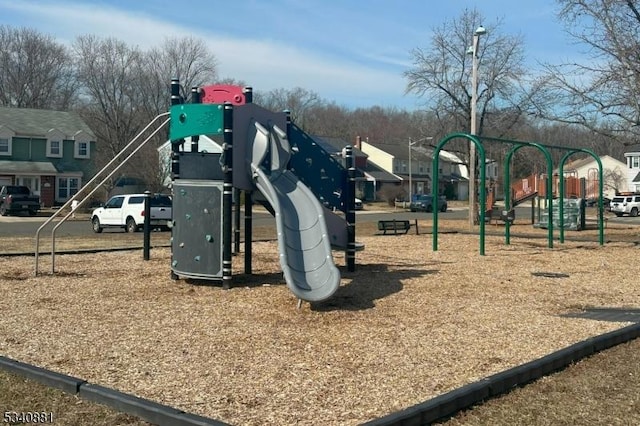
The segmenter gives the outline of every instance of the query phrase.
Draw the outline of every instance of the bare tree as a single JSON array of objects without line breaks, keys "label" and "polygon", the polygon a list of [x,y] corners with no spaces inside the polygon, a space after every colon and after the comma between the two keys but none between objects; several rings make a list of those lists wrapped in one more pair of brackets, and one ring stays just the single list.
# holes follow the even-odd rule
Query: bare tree
[{"label": "bare tree", "polygon": [[[217,61],[204,42],[191,36],[183,38],[168,38],[160,46],[143,53],[142,58],[140,76],[143,76],[138,81],[139,88],[144,94],[141,100],[140,108],[144,112],[143,119],[144,123],[151,121],[155,116],[168,110],[170,103],[170,84],[172,78],[179,78],[182,90],[181,94],[185,99],[190,96],[191,88],[214,83],[217,77]],[[151,148],[145,149],[137,172],[140,177],[144,179],[152,190],[157,191],[161,189],[170,173],[169,164],[161,160],[156,148],[166,142],[167,132],[159,132],[150,143]]]},{"label": "bare tree", "polygon": [[73,71],[73,63],[67,49],[52,37],[28,28],[13,28],[2,25],[0,29],[0,83],[0,105],[7,106],[29,108],[66,110],[72,107],[77,95],[77,88]]},{"label": "bare tree", "polygon": [[[100,39],[94,36],[82,36],[77,38],[73,46],[76,57],[78,80],[82,84],[84,104],[80,112],[98,138],[98,164],[104,164],[118,154],[145,125],[140,111],[141,99],[145,94],[139,89],[140,64],[141,54],[137,49],[129,47],[125,43],[112,38]],[[136,170],[135,165],[131,165],[129,170]]]},{"label": "bare tree", "polygon": [[351,115],[347,108],[339,106],[334,103],[321,105],[311,108],[305,119],[306,129],[309,134],[326,136],[339,137],[349,141],[353,134],[352,121],[350,118]]},{"label": "bare tree", "polygon": [[317,93],[300,87],[290,89],[275,89],[265,93],[261,92],[256,92],[254,96],[254,102],[259,105],[267,109],[274,111],[280,111],[289,110],[293,122],[306,131],[306,117],[310,110],[325,103]]},{"label": "bare tree", "polygon": [[[471,77],[472,55],[467,54],[474,32],[483,22],[483,18],[477,10],[465,10],[459,18],[445,23],[434,30],[430,46],[426,48],[416,48],[411,51],[413,67],[404,73],[408,81],[406,92],[426,98],[425,105],[434,112],[440,121],[451,123],[459,130],[469,130],[471,111]],[[501,119],[500,128],[508,130],[528,107],[528,95],[519,82],[526,77],[524,64],[522,36],[505,35],[500,33],[500,20],[493,25],[486,25],[487,33],[482,37],[478,53],[479,59],[479,78],[477,108],[479,116],[477,133],[482,135],[488,121]],[[503,110],[509,110],[511,114],[504,114]]]},{"label": "bare tree", "polygon": [[626,191],[627,179],[624,172],[617,168],[613,170],[609,169],[603,169],[603,184],[606,189],[613,189],[616,193],[623,189]]},{"label": "bare tree", "polygon": [[577,44],[584,47],[585,60],[581,63],[566,63],[558,65],[547,65],[548,73],[544,82],[546,89],[544,98],[536,99],[540,114],[555,120],[583,126],[590,130],[619,139],[632,140],[640,134],[640,55],[640,14],[636,0],[557,0],[561,8],[559,17],[565,24],[567,31]]},{"label": "bare tree", "polygon": [[150,118],[168,110],[170,97],[170,83],[172,78],[178,78],[181,84],[183,97],[187,98],[192,87],[215,83],[217,76],[217,61],[202,40],[190,37],[182,38],[167,38],[160,47],[154,48],[143,54],[142,74],[144,78],[139,82],[140,88],[145,94],[144,101],[144,108]]}]

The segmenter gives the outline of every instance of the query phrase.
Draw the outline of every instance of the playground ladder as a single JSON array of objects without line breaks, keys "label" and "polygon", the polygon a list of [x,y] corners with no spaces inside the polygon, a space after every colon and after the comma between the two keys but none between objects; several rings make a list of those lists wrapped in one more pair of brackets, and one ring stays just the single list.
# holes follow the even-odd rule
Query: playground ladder
[{"label": "playground ladder", "polygon": [[[91,188],[94,183],[117,162],[142,135],[155,123],[161,118],[169,115],[169,111],[158,115],[142,130],[108,163],[98,172],[84,185],[61,207],[38,228],[35,235],[35,258],[34,275],[37,276],[39,272],[39,236],[41,231],[67,208],[73,204],[77,209],[92,195],[126,163],[154,136],[170,121],[170,118],[166,118],[144,141],[138,145],[118,164],[98,183],[94,185],[91,191],[79,201],[76,201],[79,197],[87,188]],[[75,209],[72,209],[53,227],[51,235],[52,240],[51,257],[51,273],[55,274],[55,234],[58,228],[74,213]]]}]

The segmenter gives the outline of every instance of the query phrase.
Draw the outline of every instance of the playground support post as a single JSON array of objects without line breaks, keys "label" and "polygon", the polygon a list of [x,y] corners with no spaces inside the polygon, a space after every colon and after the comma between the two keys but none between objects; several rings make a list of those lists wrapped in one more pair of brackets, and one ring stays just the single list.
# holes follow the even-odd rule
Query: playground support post
[{"label": "playground support post", "polygon": [[[201,91],[199,87],[195,86],[191,88],[191,103],[197,104],[201,103]],[[191,138],[191,143],[190,152],[198,152],[199,148],[199,141],[200,135],[193,135]]]},{"label": "playground support post", "polygon": [[[244,236],[245,242],[244,271],[245,274],[252,274],[252,215],[253,197],[251,191],[244,191]],[[247,86],[242,89],[245,97],[245,103],[249,104],[253,102],[253,90],[251,86]],[[235,201],[239,204],[240,200]],[[289,130],[287,129],[287,135]]]},{"label": "playground support post", "polygon": [[224,178],[223,185],[223,236],[222,273],[223,289],[229,289],[231,284],[232,276],[232,220],[233,172],[232,168],[233,162],[233,105],[229,103],[225,103],[223,117],[224,124],[223,149],[224,162],[223,167]]},{"label": "playground support post", "polygon": [[346,211],[347,233],[347,248],[346,257],[347,269],[350,273],[355,271],[355,256],[356,251],[355,236],[355,224],[356,220],[355,207],[355,177],[356,171],[355,164],[355,160],[353,152],[353,148],[350,144],[345,147],[345,162],[348,178],[346,190]]},{"label": "playground support post", "polygon": [[233,254],[236,254],[240,252],[240,233],[241,235],[240,224],[240,191],[238,188],[234,188],[233,198],[234,200],[234,221],[233,225],[234,235],[234,243]]},{"label": "playground support post", "polygon": [[151,191],[144,191],[144,208],[143,231],[143,260],[148,261],[150,258],[150,234],[151,230],[150,223],[150,218],[151,214],[150,203]]},{"label": "playground support post", "polygon": [[[177,140],[174,144],[172,140],[171,168],[171,172],[172,180],[179,179],[179,154],[181,142]],[[180,86],[179,79],[175,78],[171,80],[171,105],[178,105],[184,102],[180,95]]]},{"label": "playground support post", "polygon": [[244,222],[245,246],[244,269],[245,274],[251,274],[252,272],[251,261],[252,263],[252,248],[251,244],[252,240],[252,193],[248,191],[245,191],[244,194],[245,205],[244,210]]}]

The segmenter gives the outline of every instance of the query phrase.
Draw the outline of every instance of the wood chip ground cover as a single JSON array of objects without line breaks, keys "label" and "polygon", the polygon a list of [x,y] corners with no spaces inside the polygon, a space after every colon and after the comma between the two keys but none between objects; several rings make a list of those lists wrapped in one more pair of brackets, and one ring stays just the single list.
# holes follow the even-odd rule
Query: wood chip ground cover
[{"label": "wood chip ground cover", "polygon": [[[57,256],[57,273],[33,277],[33,257],[0,257],[0,286],[5,302],[0,324],[0,354],[229,423],[254,425],[313,424],[357,424],[410,406],[486,376],[539,357],[579,341],[627,325],[558,316],[590,306],[640,307],[637,279],[628,271],[639,250],[633,242],[610,243],[602,247],[592,242],[568,242],[549,250],[544,239],[516,239],[507,247],[501,237],[487,237],[486,256],[479,256],[477,235],[441,234],[438,252],[431,251],[432,235],[408,235],[400,236],[361,236],[366,249],[358,254],[357,272],[346,272],[342,253],[334,253],[343,274],[342,285],[333,299],[321,304],[303,304],[301,310],[283,282],[274,241],[254,243],[253,276],[236,275],[231,291],[199,282],[173,281],[169,278],[170,252],[166,247],[152,250],[152,259],[145,263],[139,251]],[[242,253],[234,258],[234,273],[241,274]],[[47,271],[49,258],[42,258],[42,270]]]}]

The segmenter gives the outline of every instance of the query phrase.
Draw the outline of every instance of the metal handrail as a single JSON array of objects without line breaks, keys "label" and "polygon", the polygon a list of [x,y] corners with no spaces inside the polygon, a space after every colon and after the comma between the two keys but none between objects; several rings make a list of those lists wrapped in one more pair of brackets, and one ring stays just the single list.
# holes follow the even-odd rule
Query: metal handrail
[{"label": "metal handrail", "polygon": [[[35,239],[35,260],[34,275],[37,276],[39,271],[38,265],[39,261],[39,237],[41,230],[54,220],[61,212],[75,201],[83,191],[86,188],[90,187],[92,183],[129,149],[136,140],[146,132],[159,118],[164,117],[170,114],[169,111],[158,115],[143,129],[108,163],[58,210],[41,225],[36,232]],[[140,144],[113,170],[96,185],[93,190],[86,195],[77,205],[76,209],[82,205],[90,196],[97,191],[104,182],[110,178],[134,155],[161,129],[171,120],[168,118],[163,122]],[[68,219],[76,210],[72,210],[57,223],[52,230],[52,250],[51,248],[52,263],[51,272],[55,274],[55,233],[58,227]]]}]

